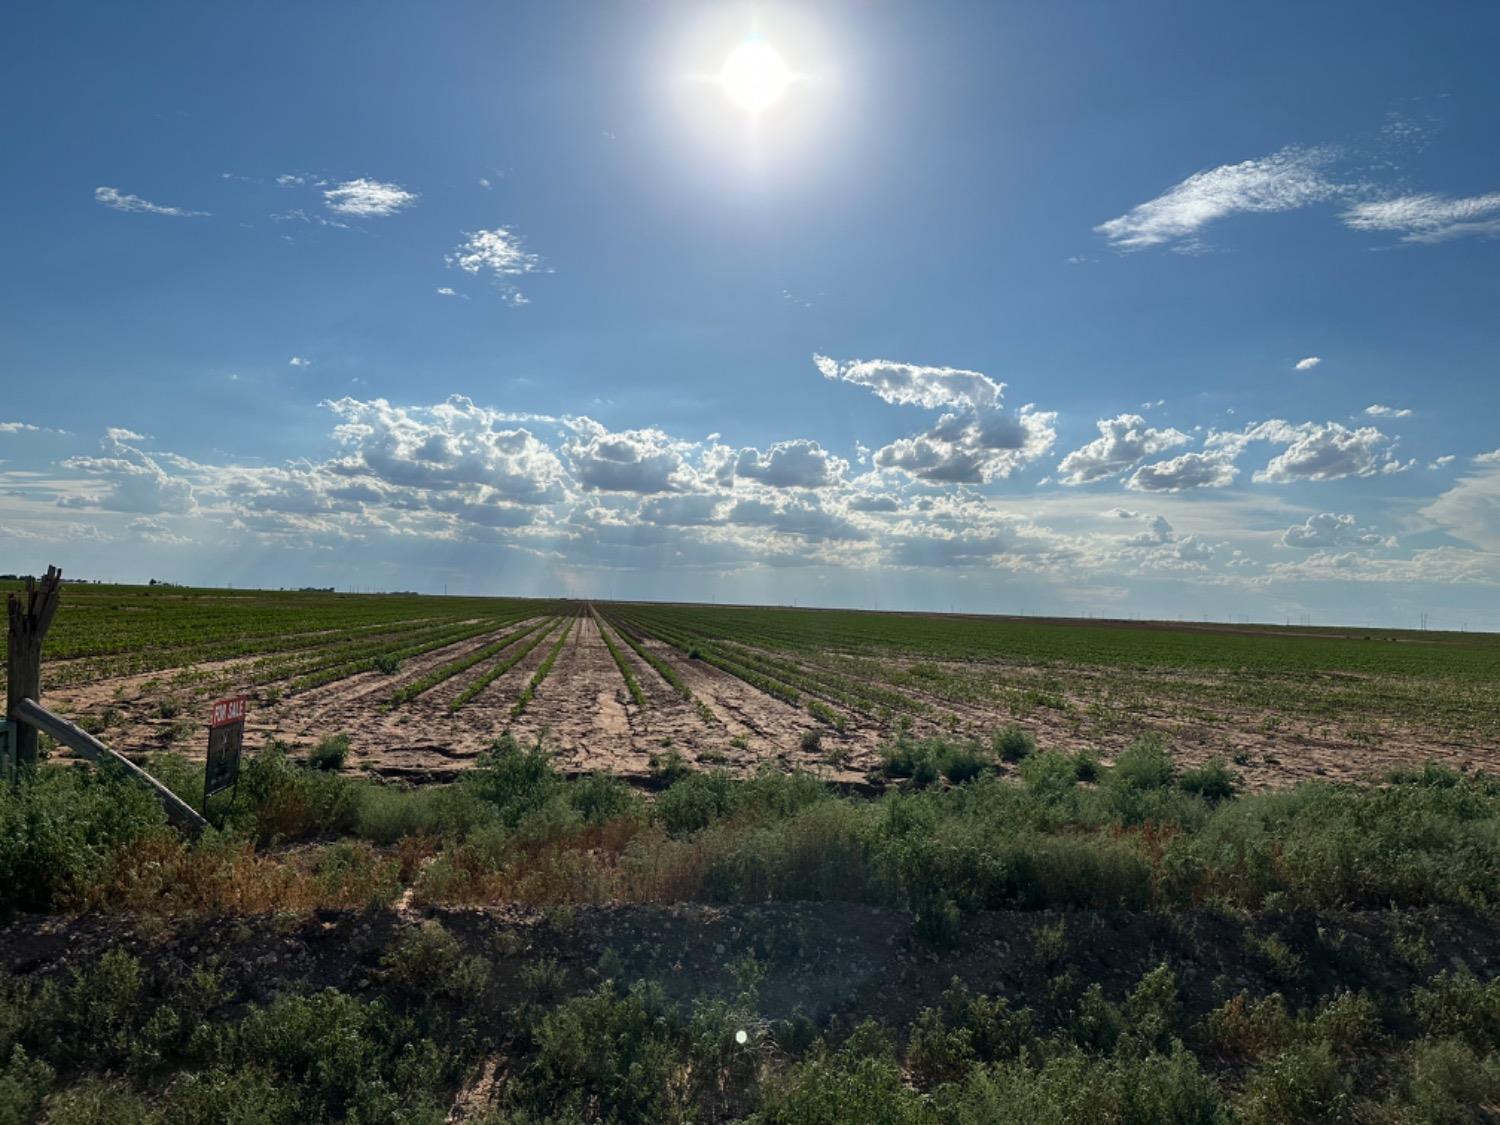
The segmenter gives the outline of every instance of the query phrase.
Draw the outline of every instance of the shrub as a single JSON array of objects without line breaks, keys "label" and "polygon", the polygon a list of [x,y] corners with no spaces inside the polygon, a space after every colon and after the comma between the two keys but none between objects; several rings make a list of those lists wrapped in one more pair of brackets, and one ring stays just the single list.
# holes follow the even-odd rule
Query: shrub
[{"label": "shrub", "polygon": [[1028,757],[1020,767],[1021,777],[1028,792],[1045,801],[1054,802],[1073,790],[1077,781],[1077,768],[1073,760],[1063,753],[1056,751],[1047,751]]},{"label": "shrub", "polygon": [[1036,749],[1036,743],[1033,735],[1013,723],[992,734],[993,750],[1002,761],[1010,763],[1018,762],[1032,755]]},{"label": "shrub", "polygon": [[571,803],[582,815],[586,824],[597,825],[627,815],[637,807],[637,798],[629,786],[617,778],[605,773],[590,773],[569,787],[568,794]]},{"label": "shrub", "polygon": [[[688,776],[693,772],[685,757],[677,749],[668,749],[665,753],[651,756],[648,763],[650,775],[658,784],[671,785]],[[670,746],[670,738],[665,743]]]},{"label": "shrub", "polygon": [[803,731],[800,740],[800,747],[802,751],[815,754],[821,752],[822,742],[822,732],[814,728]]},{"label": "shrub", "polygon": [[1200,766],[1184,771],[1177,781],[1178,788],[1187,793],[1195,795],[1211,802],[1216,802],[1231,799],[1239,788],[1239,778],[1227,768],[1221,759],[1216,758]]},{"label": "shrub", "polygon": [[655,809],[656,818],[671,835],[680,835],[699,830],[728,813],[732,807],[736,795],[735,784],[726,772],[716,770],[710,773],[693,773],[679,780],[657,798]]},{"label": "shrub", "polygon": [[973,780],[988,771],[990,764],[988,760],[976,747],[964,745],[945,746],[937,760],[938,766],[944,777],[954,784],[962,784]]},{"label": "shrub", "polygon": [[321,740],[310,754],[308,761],[313,768],[326,771],[337,771],[343,767],[350,747],[350,740],[348,735],[336,735]]},{"label": "shrub", "polygon": [[1115,788],[1130,790],[1148,790],[1164,788],[1171,785],[1175,771],[1171,757],[1159,739],[1150,736],[1137,739],[1119,755],[1107,778],[1107,783]]},{"label": "shrub", "polygon": [[394,675],[400,668],[402,661],[398,655],[391,653],[383,653],[376,657],[373,662],[375,670],[386,675]]},{"label": "shrub", "polygon": [[488,983],[490,966],[483,958],[464,955],[460,943],[436,920],[426,920],[419,925],[405,930],[382,957],[381,963],[392,979],[411,991],[420,993],[435,992],[455,998],[473,1000],[483,993]]},{"label": "shrub", "polygon": [[945,947],[957,946],[961,936],[962,918],[960,910],[951,898],[939,893],[924,896],[916,906],[915,931],[918,936],[934,945]]},{"label": "shrub", "polygon": [[491,807],[500,822],[513,831],[528,816],[544,806],[561,788],[563,780],[553,766],[549,755],[538,745],[524,751],[507,732],[466,776],[463,783],[473,796]]},{"label": "shrub", "polygon": [[1430,986],[1416,989],[1413,998],[1413,1006],[1423,1031],[1434,1038],[1461,1038],[1477,1051],[1492,1051],[1500,1048],[1500,977],[1483,983],[1467,973],[1456,973],[1445,970],[1432,980]]},{"label": "shrub", "polygon": [[1353,1106],[1353,1074],[1336,1056],[1327,1042],[1310,1042],[1290,1047],[1259,1064],[1250,1076],[1240,1096],[1238,1107],[1241,1119],[1253,1125],[1291,1125],[1308,1121],[1331,1122],[1351,1119]]},{"label": "shrub", "polygon": [[0,914],[16,910],[55,911],[76,900],[104,876],[117,853],[153,840],[166,847],[176,842],[159,804],[146,788],[107,763],[98,768],[83,765],[39,769],[0,786]]}]

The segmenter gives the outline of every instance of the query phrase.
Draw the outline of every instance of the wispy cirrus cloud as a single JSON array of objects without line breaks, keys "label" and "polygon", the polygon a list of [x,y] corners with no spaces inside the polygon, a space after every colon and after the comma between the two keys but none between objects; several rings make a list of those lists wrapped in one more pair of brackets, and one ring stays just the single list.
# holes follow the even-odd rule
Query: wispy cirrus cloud
[{"label": "wispy cirrus cloud", "polygon": [[100,186],[95,189],[94,197],[97,202],[116,211],[154,214],[177,217],[207,217],[210,212],[157,204],[133,194],[125,193],[114,187]]},{"label": "wispy cirrus cloud", "polygon": [[1470,236],[1485,237],[1500,237],[1500,191],[1483,195],[1457,199],[1435,194],[1412,194],[1389,199],[1356,203],[1341,215],[1345,224],[1355,230],[1399,233],[1403,242],[1429,244]]},{"label": "wispy cirrus cloud", "polygon": [[336,213],[358,217],[382,217],[395,214],[414,205],[420,197],[400,185],[364,178],[359,178],[340,183],[323,191],[325,206]]},{"label": "wispy cirrus cloud", "polygon": [[1194,238],[1206,225],[1236,214],[1290,211],[1338,197],[1345,189],[1328,178],[1327,171],[1339,153],[1332,147],[1290,147],[1262,158],[1227,164],[1195,173],[1158,196],[1094,228],[1119,250],[1132,251],[1165,244],[1174,244],[1179,248],[1192,247]]},{"label": "wispy cirrus cloud", "polygon": [[467,232],[464,241],[444,258],[448,266],[476,275],[488,272],[497,282],[508,303],[515,305],[527,304],[530,300],[508,279],[542,271],[543,267],[541,256],[524,249],[520,237],[508,229],[502,227]]}]

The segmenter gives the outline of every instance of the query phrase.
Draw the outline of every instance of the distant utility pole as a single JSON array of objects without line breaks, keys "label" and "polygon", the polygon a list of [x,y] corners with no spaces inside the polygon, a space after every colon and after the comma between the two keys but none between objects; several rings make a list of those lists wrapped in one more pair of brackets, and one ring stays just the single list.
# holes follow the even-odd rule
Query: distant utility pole
[{"label": "distant utility pole", "polygon": [[1426,631],[1428,624],[1428,613],[1424,611],[1421,614],[1421,623],[1420,627],[1421,631]]}]

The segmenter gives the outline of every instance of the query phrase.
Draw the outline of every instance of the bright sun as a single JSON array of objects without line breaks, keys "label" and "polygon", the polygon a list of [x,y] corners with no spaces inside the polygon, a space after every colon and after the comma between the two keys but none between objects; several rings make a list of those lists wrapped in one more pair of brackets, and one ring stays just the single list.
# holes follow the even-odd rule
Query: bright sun
[{"label": "bright sun", "polygon": [[783,58],[776,50],[759,38],[752,38],[738,45],[726,58],[716,80],[727,97],[740,108],[752,114],[758,114],[770,107],[784,95],[793,77]]}]

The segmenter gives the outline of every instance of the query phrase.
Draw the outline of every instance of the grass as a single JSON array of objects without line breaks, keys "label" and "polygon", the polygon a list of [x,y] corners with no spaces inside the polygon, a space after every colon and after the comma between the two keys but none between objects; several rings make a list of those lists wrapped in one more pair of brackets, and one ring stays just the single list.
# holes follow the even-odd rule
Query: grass
[{"label": "grass", "polygon": [[[1184,771],[1161,741],[1141,739],[1106,768],[1087,755],[1028,750],[1010,776],[997,771],[1000,741],[899,738],[884,749],[904,782],[881,796],[849,796],[811,775],[700,773],[671,748],[661,755],[655,796],[600,775],[565,778],[544,749],[504,738],[456,783],[413,790],[311,766],[274,749],[250,757],[223,827],[189,843],[167,828],[156,802],[130,779],[90,767],[46,767],[0,790],[0,905],[7,913],[88,911],[93,919],[170,928],[200,917],[227,935],[245,921],[361,912],[366,985],[325,990],[310,977],[255,991],[257,977],[289,972],[285,959],[235,975],[244,955],[138,958],[123,945],[45,973],[0,977],[0,1120],[440,1121],[488,1057],[506,1058],[488,1121],[916,1122],[1055,1121],[1461,1121],[1500,1096],[1500,982],[1455,965],[1420,934],[1451,912],[1487,929],[1500,905],[1500,780],[1430,765],[1369,785],[1310,782],[1276,793],[1244,794],[1222,762]],[[416,910],[491,904],[543,906],[562,950],[584,904],[708,904],[763,912],[773,904],[844,903],[904,913],[923,960],[997,953],[970,937],[995,912],[1022,912],[1037,921],[1009,953],[1021,983],[1012,995],[973,993],[961,982],[882,1025],[763,1015],[756,982],[768,965],[818,960],[830,974],[847,957],[792,929],[782,937],[765,915],[744,934],[753,947],[732,992],[669,994],[657,979],[626,979],[620,957],[601,949],[596,973],[560,967],[549,953],[443,914],[409,924],[383,920],[406,890]],[[1132,916],[1224,933],[1221,957],[1255,984],[1189,979],[1161,964],[1123,982],[1088,977],[1111,927]],[[1399,919],[1399,942],[1338,936],[1351,911]],[[151,768],[190,801],[202,790],[199,768],[166,753]],[[1329,973],[1360,988],[1325,986]],[[727,947],[717,965],[747,954]]]}]

